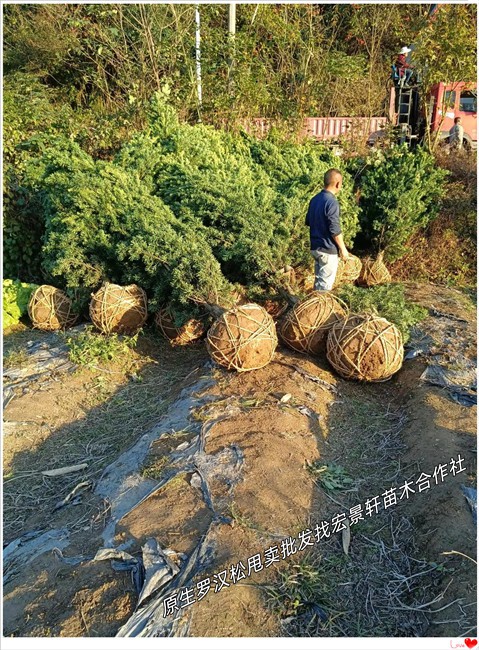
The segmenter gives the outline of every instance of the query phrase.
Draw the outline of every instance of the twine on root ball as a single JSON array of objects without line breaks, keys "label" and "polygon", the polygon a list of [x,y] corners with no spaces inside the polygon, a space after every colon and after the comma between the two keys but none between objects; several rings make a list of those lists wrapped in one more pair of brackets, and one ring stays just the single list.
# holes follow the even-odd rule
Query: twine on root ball
[{"label": "twine on root ball", "polygon": [[200,338],[205,332],[205,327],[202,321],[195,319],[191,319],[183,325],[178,328],[174,323],[174,317],[169,307],[164,307],[158,311],[155,317],[155,323],[164,337],[169,340],[173,346],[178,346],[185,345]]},{"label": "twine on root ball", "polygon": [[332,325],[343,318],[347,312],[347,307],[340,299],[334,296],[329,292],[314,291],[304,300],[296,304],[286,315],[279,328],[279,333],[283,342],[291,348],[302,353],[317,354],[323,350],[327,334]]},{"label": "twine on root ball", "polygon": [[383,252],[381,252],[376,259],[367,258],[363,260],[363,265],[358,280],[358,284],[365,286],[373,286],[390,282],[391,280],[391,276],[389,271],[383,261]]},{"label": "twine on root ball", "polygon": [[401,333],[396,326],[385,319],[373,314],[353,314],[331,326],[327,340],[327,358],[335,370],[344,378],[368,381],[385,381],[401,368],[403,357],[403,342]]},{"label": "twine on root ball", "polygon": [[274,322],[271,316],[260,306],[256,304],[245,304],[225,312],[217,319],[208,332],[207,339],[207,349],[214,361],[228,369],[232,369],[242,372],[260,369],[269,363],[273,357],[278,342]]},{"label": "twine on root ball", "polygon": [[104,333],[134,334],[147,320],[147,296],[143,289],[134,284],[123,287],[115,284],[105,283],[96,293],[92,294],[89,308],[90,318],[95,326]]},{"label": "twine on root ball", "polygon": [[333,288],[346,283],[355,281],[360,275],[362,268],[362,260],[356,256],[349,254],[347,261],[339,257],[338,268]]},{"label": "twine on root ball", "polygon": [[64,292],[59,289],[49,285],[41,285],[31,295],[28,305],[28,314],[35,328],[48,331],[52,331],[71,327],[76,321],[78,317],[72,310],[72,302]]}]

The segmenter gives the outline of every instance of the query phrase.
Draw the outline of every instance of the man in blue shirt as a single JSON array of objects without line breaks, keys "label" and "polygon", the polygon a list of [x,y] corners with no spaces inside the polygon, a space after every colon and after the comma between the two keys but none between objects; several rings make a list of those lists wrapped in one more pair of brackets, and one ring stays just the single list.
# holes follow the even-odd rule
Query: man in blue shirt
[{"label": "man in blue shirt", "polygon": [[338,252],[343,260],[347,260],[349,255],[344,243],[343,237],[341,232],[339,204],[336,197],[342,186],[342,176],[340,171],[334,168],[328,170],[324,176],[324,189],[311,200],[306,218],[306,224],[310,229],[311,253],[315,260],[315,279],[314,290],[329,291],[333,287],[338,267]]}]

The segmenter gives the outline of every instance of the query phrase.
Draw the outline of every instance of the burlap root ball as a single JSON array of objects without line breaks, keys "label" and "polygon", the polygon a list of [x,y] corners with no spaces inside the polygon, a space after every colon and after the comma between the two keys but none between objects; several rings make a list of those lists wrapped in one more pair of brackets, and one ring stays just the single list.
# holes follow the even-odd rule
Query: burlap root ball
[{"label": "burlap root ball", "polygon": [[372,286],[390,282],[391,280],[391,276],[383,261],[383,253],[380,253],[376,259],[367,258],[363,260],[363,265],[358,280],[358,284],[365,286]]},{"label": "burlap root ball", "polygon": [[259,369],[268,364],[273,357],[278,342],[274,322],[271,316],[260,306],[256,304],[238,306],[222,314],[209,329],[207,337],[207,349],[214,361],[228,369],[233,369],[241,372]]},{"label": "burlap root ball", "polygon": [[147,296],[143,289],[134,284],[123,287],[115,284],[105,283],[96,293],[92,294],[89,309],[90,317],[93,323],[101,332],[106,333],[135,334],[147,320]]},{"label": "burlap root ball", "polygon": [[378,316],[370,314],[353,314],[338,322],[331,327],[327,340],[327,358],[335,370],[344,378],[366,381],[385,381],[401,368],[403,357],[403,344],[402,335],[395,325]]},{"label": "burlap root ball", "polygon": [[333,324],[342,319],[347,314],[347,308],[340,300],[329,292],[313,291],[306,299],[299,302],[287,313],[279,328],[279,333],[283,342],[291,348],[302,353],[317,354],[324,350],[327,333]]},{"label": "burlap root ball", "polygon": [[346,261],[339,257],[338,268],[333,288],[349,282],[354,282],[360,275],[362,268],[362,260],[356,256],[349,254],[348,258]]},{"label": "burlap root ball", "polygon": [[32,294],[28,306],[28,313],[34,327],[43,330],[52,331],[71,327],[76,321],[78,317],[72,310],[72,302],[64,292],[50,285],[41,285]]},{"label": "burlap root ball", "polygon": [[158,311],[155,317],[155,323],[165,338],[168,339],[173,346],[178,346],[185,345],[200,338],[205,332],[205,327],[202,321],[195,319],[191,319],[178,328],[174,323],[174,318],[169,308],[165,307]]}]

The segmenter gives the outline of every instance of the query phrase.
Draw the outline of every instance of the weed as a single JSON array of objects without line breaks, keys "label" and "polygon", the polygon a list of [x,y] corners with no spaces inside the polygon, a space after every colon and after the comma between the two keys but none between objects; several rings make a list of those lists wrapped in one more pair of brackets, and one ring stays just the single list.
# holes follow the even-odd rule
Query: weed
[{"label": "weed", "polygon": [[347,474],[344,468],[333,463],[329,464],[324,464],[320,461],[316,461],[312,463],[307,463],[307,469],[318,481],[323,488],[329,491],[345,490],[354,485],[354,481]]},{"label": "weed", "polygon": [[230,509],[230,517],[240,526],[251,529],[256,530],[256,527],[253,521],[243,514],[238,508],[236,503],[232,502]]},{"label": "weed", "polygon": [[105,335],[95,332],[92,326],[87,326],[84,331],[73,337],[70,336],[66,338],[66,342],[69,348],[69,354],[70,360],[74,363],[91,368],[99,361],[110,361],[122,356],[130,350],[136,347],[138,337],[138,333],[132,337],[115,334]]},{"label": "weed", "polygon": [[150,464],[143,467],[141,475],[145,478],[156,480],[160,480],[164,475],[165,470],[169,464],[167,456],[164,456],[158,459],[157,459]]},{"label": "weed", "polygon": [[164,490],[179,489],[189,484],[187,479],[188,473],[186,472],[180,472],[171,478],[168,482],[163,485],[161,489]]},{"label": "weed", "polygon": [[13,349],[5,356],[3,361],[3,365],[5,369],[16,367],[20,367],[28,362],[28,355],[26,351],[22,349]]},{"label": "weed", "polygon": [[299,563],[278,572],[278,581],[273,585],[268,585],[266,589],[268,605],[282,617],[297,616],[311,608],[321,619],[327,617],[324,608],[327,602],[330,589],[327,577],[321,569],[321,559],[314,560],[306,558]]}]

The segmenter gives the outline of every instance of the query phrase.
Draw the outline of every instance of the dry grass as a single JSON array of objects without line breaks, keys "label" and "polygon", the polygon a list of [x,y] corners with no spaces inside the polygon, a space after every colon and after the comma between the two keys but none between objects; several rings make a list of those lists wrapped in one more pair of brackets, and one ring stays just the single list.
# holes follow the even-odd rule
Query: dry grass
[{"label": "dry grass", "polygon": [[[444,611],[444,616],[435,616],[433,625],[456,622],[458,635],[474,628],[473,604],[448,598],[447,588],[441,587],[446,573],[453,572],[446,557],[443,564],[429,563],[419,555],[415,529],[411,521],[401,514],[400,506],[366,518],[351,527],[351,539],[347,556],[343,548],[341,534],[336,534],[314,546],[308,554],[298,554],[278,576],[276,583],[265,586],[265,596],[268,604],[280,616],[284,634],[290,636],[422,636],[431,624],[431,613]],[[405,449],[401,434],[407,422],[406,412],[389,400],[387,388],[342,383],[341,398],[332,405],[330,415],[329,453],[333,457],[321,456],[323,464],[341,463],[345,472],[354,479],[354,487],[347,483],[332,496],[316,478],[312,478],[321,490],[313,520],[328,519],[340,512],[347,512],[350,507],[384,491],[384,486],[398,484],[411,469],[401,465],[400,459]]]},{"label": "dry grass", "polygon": [[[349,558],[345,556],[337,539],[332,538],[322,545],[321,550],[308,555],[285,571],[280,572],[277,583],[267,588],[268,602],[282,618],[282,625],[287,636],[342,636],[346,637],[383,636],[422,636],[429,623],[428,615],[436,604],[441,607],[445,593],[437,590],[437,584],[444,571],[449,571],[442,565],[432,564],[416,557],[413,526],[407,518],[387,516],[387,521],[377,519],[362,526],[363,533],[355,532]],[[472,621],[467,612],[467,604],[461,603],[461,614],[457,621],[464,631]],[[453,600],[445,606],[443,612],[458,602]]]},{"label": "dry grass", "polygon": [[[196,367],[201,366],[203,356],[196,350],[186,349],[172,353],[166,342],[148,331],[140,340],[138,349],[122,353],[121,362],[103,363],[101,370],[79,369],[75,376],[61,376],[62,385],[81,376],[86,380],[86,388],[77,396],[82,415],[54,430],[31,450],[16,453],[4,477],[4,535],[7,540],[13,539],[32,527],[46,521],[52,522],[51,514],[56,504],[81,482],[90,481],[94,484],[106,466],[137,441],[139,437],[157,424],[177,394],[184,380]],[[99,517],[104,508],[89,491],[82,496],[82,504],[60,510],[61,524],[76,529],[91,525],[92,517]],[[89,465],[83,472],[53,478],[44,477],[40,472],[47,468],[85,463]],[[39,425],[33,421],[22,433],[35,439]],[[49,392],[55,390],[55,384],[49,386]],[[77,381],[74,390],[79,390]]]}]

